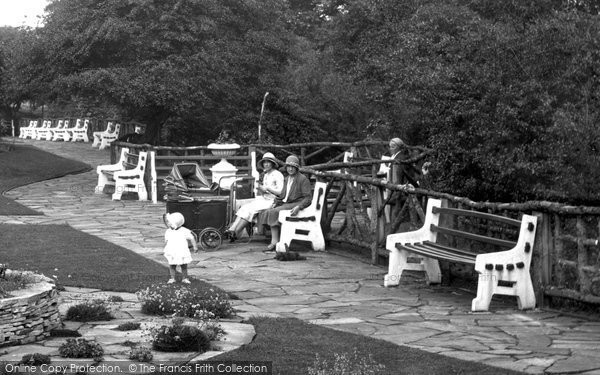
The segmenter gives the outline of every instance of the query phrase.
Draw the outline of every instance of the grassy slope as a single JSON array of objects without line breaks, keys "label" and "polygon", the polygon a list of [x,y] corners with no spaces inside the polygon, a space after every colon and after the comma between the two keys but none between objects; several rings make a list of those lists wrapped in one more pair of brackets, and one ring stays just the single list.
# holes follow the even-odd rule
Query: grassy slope
[{"label": "grassy slope", "polygon": [[296,319],[282,319],[258,317],[249,320],[254,325],[257,335],[251,344],[211,359],[222,361],[273,361],[273,374],[289,375],[298,374],[306,374],[309,366],[314,367],[315,355],[330,362],[335,359],[335,355],[346,354],[352,358],[354,348],[359,353],[359,357],[365,358],[371,355],[375,363],[385,364],[385,370],[375,373],[380,374],[495,374],[521,374],[517,372],[488,366],[480,363],[470,362],[393,344],[385,341],[351,333],[343,332],[320,326],[306,323]]},{"label": "grassy slope", "polygon": [[[38,149],[34,147],[20,145],[16,145],[14,151],[4,152],[0,152],[0,194],[16,187],[23,186],[32,183],[60,177],[69,174],[81,173],[92,169],[89,165],[77,161],[64,158]],[[19,204],[12,200],[0,195],[0,215],[41,215],[38,212]]]}]

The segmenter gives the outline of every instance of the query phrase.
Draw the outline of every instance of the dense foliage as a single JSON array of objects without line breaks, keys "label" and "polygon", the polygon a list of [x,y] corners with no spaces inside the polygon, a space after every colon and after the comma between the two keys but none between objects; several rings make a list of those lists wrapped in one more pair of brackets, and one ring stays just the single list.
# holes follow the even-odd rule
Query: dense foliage
[{"label": "dense foliage", "polygon": [[522,1],[464,0],[389,1],[365,0],[100,0],[51,0],[44,28],[33,30],[0,30],[0,110],[11,117],[25,100],[55,108],[60,104],[77,103],[76,109],[85,113],[105,112],[147,123],[150,139],[165,144],[205,144],[223,128],[234,128],[236,141],[255,141],[263,98],[262,140],[281,143],[321,140],[353,141],[369,137],[385,139],[396,134],[410,143],[428,146],[437,152],[432,158],[433,188],[480,200],[521,201],[529,199],[568,200],[579,203],[597,202],[600,197],[594,190],[598,183],[600,94],[599,90],[600,24],[598,1],[544,0]]}]

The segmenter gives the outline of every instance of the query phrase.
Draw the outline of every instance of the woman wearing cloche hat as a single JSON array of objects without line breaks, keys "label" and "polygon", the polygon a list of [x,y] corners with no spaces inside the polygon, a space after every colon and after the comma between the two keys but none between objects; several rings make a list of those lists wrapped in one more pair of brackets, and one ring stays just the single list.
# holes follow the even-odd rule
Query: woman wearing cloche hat
[{"label": "woman wearing cloche hat", "polygon": [[239,200],[235,203],[239,207],[236,212],[236,218],[230,227],[225,233],[229,238],[231,242],[235,241],[242,231],[251,222],[258,211],[273,208],[275,199],[282,191],[284,180],[282,173],[277,170],[278,164],[277,160],[272,153],[267,152],[257,164],[263,171],[262,183],[256,181],[257,198]]},{"label": "woman wearing cloche hat", "polygon": [[285,179],[281,195],[275,201],[275,207],[268,210],[259,216],[257,225],[268,225],[271,229],[271,242],[265,251],[273,251],[280,238],[280,224],[278,220],[279,211],[284,210],[291,210],[291,215],[294,216],[302,209],[308,207],[311,203],[312,198],[310,182],[308,178],[299,172],[300,164],[298,157],[294,155],[289,155],[286,160],[285,165],[288,174]]}]

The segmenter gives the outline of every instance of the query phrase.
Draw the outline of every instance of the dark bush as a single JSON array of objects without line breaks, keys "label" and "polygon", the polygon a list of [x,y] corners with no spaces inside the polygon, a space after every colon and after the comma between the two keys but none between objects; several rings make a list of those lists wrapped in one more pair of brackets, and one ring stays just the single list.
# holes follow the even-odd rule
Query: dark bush
[{"label": "dark bush", "polygon": [[93,341],[89,341],[80,337],[79,339],[69,339],[59,347],[59,353],[62,357],[73,358],[92,358],[96,360],[101,360],[104,353],[102,346],[98,343]]},{"label": "dark bush", "polygon": [[112,320],[114,317],[110,313],[103,301],[95,300],[97,301],[88,302],[70,307],[67,311],[65,318],[67,320],[82,322],[97,321]]},{"label": "dark bush", "polygon": [[69,329],[54,329],[50,331],[50,337],[80,337],[81,335],[78,331]]},{"label": "dark bush", "polygon": [[136,330],[140,329],[141,324],[138,322],[127,322],[120,324],[117,328],[117,330],[122,331],[127,331]]},{"label": "dark bush", "polygon": [[206,352],[210,347],[210,341],[206,334],[197,327],[181,324],[175,324],[171,326],[162,326],[153,332],[153,349],[166,352],[176,352],[193,351]]},{"label": "dark bush", "polygon": [[34,366],[39,366],[43,364],[50,364],[51,360],[50,356],[43,354],[37,353],[33,353],[35,354],[28,354],[24,355],[19,363],[20,364]]}]

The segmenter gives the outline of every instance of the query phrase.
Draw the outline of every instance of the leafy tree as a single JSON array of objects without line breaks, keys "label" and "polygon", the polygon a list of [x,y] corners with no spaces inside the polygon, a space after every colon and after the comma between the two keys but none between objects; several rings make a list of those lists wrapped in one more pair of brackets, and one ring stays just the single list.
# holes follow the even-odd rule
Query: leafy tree
[{"label": "leafy tree", "polygon": [[357,0],[346,8],[347,12],[337,17],[331,26],[328,45],[338,70],[348,72],[354,85],[363,88],[365,112],[372,115],[371,122],[389,134],[399,135],[412,143],[423,143],[437,150],[435,163],[437,178],[435,188],[481,200],[520,200],[538,198],[566,199],[590,202],[598,197],[590,187],[598,184],[597,167],[597,113],[597,70],[598,16],[567,9],[563,3],[543,0],[525,3],[510,2],[410,1],[398,3]]},{"label": "leafy tree", "polygon": [[76,95],[118,105],[125,117],[131,117],[148,124],[147,132],[156,142],[163,126],[168,135],[178,135],[173,129],[185,130],[185,137],[190,143],[198,144],[217,134],[219,125],[241,125],[235,122],[235,118],[246,118],[245,113],[258,109],[264,92],[275,85],[274,74],[280,70],[287,58],[287,48],[294,40],[285,27],[285,8],[280,1],[161,0],[119,1],[60,0],[51,3],[45,27],[39,32],[46,49],[46,62],[51,64],[51,73],[45,83],[52,92],[51,101]]},{"label": "leafy tree", "polygon": [[36,98],[33,88],[36,86],[32,84],[35,76],[31,64],[37,57],[33,47],[34,43],[30,30],[23,28],[2,27],[0,30],[0,115],[8,119],[16,119],[18,112],[25,101],[31,100]]}]

